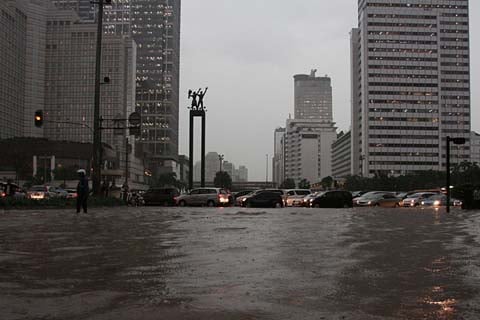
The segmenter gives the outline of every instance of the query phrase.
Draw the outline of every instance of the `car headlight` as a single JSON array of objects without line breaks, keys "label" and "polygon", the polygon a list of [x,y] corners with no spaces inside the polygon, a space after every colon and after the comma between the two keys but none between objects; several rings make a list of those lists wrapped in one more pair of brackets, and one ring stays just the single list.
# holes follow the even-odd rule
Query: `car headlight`
[{"label": "car headlight", "polygon": [[370,201],[369,200],[368,205],[371,205],[372,203],[372,201]]},{"label": "car headlight", "polygon": [[436,201],[435,200],[433,204],[435,205],[433,206],[438,206],[442,203],[438,200],[437,200]]},{"label": "car headlight", "polygon": [[422,200],[421,205],[425,205],[425,202],[423,201]]},{"label": "car headlight", "polygon": [[241,202],[244,202],[248,199],[245,198],[241,200],[243,201]]}]

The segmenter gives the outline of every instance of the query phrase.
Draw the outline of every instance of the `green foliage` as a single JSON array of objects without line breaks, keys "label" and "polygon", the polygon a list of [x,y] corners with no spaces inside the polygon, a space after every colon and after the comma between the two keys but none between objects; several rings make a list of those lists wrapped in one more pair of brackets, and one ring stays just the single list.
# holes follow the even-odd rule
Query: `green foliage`
[{"label": "green foliage", "polygon": [[[441,188],[446,186],[446,173],[444,172],[430,170],[428,171],[422,171],[396,177],[384,175],[378,175],[372,178],[368,178],[357,176],[349,176],[346,178],[345,189],[353,191],[360,190],[367,191],[380,190],[405,191]],[[457,186],[468,184],[477,184],[480,179],[480,168],[477,163],[462,162],[452,168],[451,175],[451,181],[452,185]]]},{"label": "green foliage", "polygon": [[298,187],[300,189],[310,189],[311,185],[309,181],[307,179],[303,179],[299,182]]},{"label": "green foliage", "polygon": [[232,180],[230,176],[227,172],[223,171],[220,171],[216,173],[214,180],[214,186],[218,188],[225,188],[230,190],[232,187]]},{"label": "green foliage", "polygon": [[290,178],[288,178],[284,180],[280,186],[281,189],[294,189],[296,186],[294,179]]},{"label": "green foliage", "polygon": [[328,189],[332,188],[333,182],[334,184],[334,180],[331,176],[327,176],[322,179],[320,183],[321,183],[322,187],[324,190],[328,190]]},{"label": "green foliage", "polygon": [[186,185],[184,183],[178,180],[175,172],[168,172],[170,173],[165,173],[160,175],[157,180],[154,184],[153,186],[156,187],[174,187],[179,189],[183,189]]}]

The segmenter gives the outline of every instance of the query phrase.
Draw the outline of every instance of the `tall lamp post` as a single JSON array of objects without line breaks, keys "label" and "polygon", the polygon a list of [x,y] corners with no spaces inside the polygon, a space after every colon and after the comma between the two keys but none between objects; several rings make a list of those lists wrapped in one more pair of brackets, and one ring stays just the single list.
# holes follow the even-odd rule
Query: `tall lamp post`
[{"label": "tall lamp post", "polygon": [[446,187],[447,197],[446,210],[448,214],[450,211],[450,204],[451,196],[450,181],[451,179],[450,174],[451,176],[450,169],[450,142],[452,142],[456,145],[463,145],[467,142],[465,138],[452,138],[448,135],[446,138]]},{"label": "tall lamp post", "polygon": [[222,154],[218,156],[219,158],[219,171],[222,172],[223,168],[222,164],[223,166],[224,155]]},{"label": "tall lamp post", "polygon": [[93,192],[96,196],[100,193],[101,171],[101,140],[100,97],[101,75],[102,40],[103,30],[103,19],[104,5],[110,5],[112,0],[99,0],[97,1],[93,1],[94,4],[98,4],[98,14],[96,54],[95,73],[95,83],[94,106],[94,115],[93,150],[93,162],[92,166],[93,170],[92,182]]}]

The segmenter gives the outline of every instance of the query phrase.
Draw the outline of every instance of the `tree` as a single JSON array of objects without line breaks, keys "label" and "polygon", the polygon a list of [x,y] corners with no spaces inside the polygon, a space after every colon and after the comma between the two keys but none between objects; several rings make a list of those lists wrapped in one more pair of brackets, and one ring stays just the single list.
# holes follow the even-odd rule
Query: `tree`
[{"label": "tree", "polygon": [[223,171],[218,171],[220,172],[217,172],[215,177],[214,179],[214,183],[215,187],[220,188],[225,188],[230,190],[232,186],[232,180],[230,176],[227,172]]},{"label": "tree", "polygon": [[175,187],[179,189],[181,189],[184,187],[184,183],[178,180],[175,172],[168,172],[170,173],[165,173],[160,175],[157,180],[155,184],[158,187]]},{"label": "tree", "polygon": [[309,181],[307,179],[303,179],[299,182],[298,187],[300,189],[310,189],[311,185]]},{"label": "tree", "polygon": [[281,189],[294,189],[296,186],[295,182],[292,178],[288,178],[284,180],[280,186]]},{"label": "tree", "polygon": [[322,188],[326,190],[332,187],[333,182],[333,178],[330,176],[326,176],[328,177],[324,177],[321,181]]}]

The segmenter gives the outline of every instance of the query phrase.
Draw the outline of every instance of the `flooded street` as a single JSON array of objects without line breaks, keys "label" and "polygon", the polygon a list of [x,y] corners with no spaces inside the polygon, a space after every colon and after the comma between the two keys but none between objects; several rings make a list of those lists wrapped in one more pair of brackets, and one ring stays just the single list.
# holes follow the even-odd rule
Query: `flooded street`
[{"label": "flooded street", "polygon": [[0,211],[0,301],[1,319],[227,319],[478,319],[480,312],[480,212],[465,212],[454,209],[450,215],[442,211],[415,209],[315,209],[173,208],[148,207],[140,208],[92,209],[88,215],[76,215],[60,210]]}]

